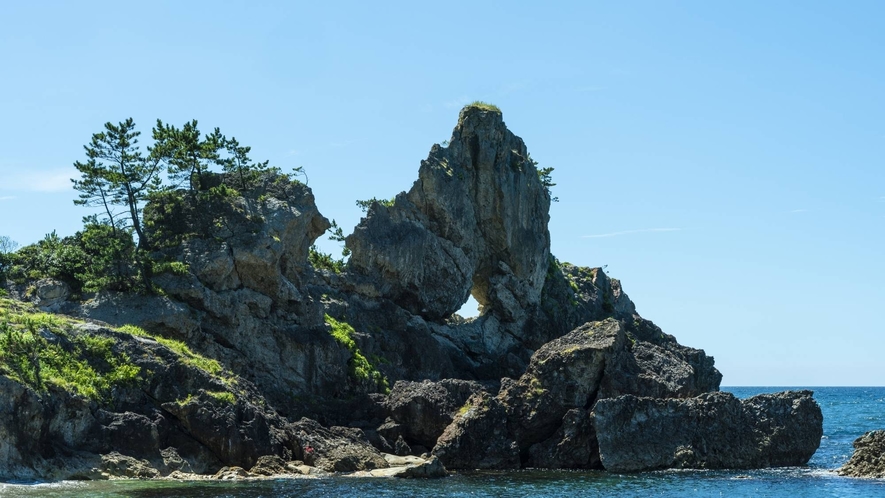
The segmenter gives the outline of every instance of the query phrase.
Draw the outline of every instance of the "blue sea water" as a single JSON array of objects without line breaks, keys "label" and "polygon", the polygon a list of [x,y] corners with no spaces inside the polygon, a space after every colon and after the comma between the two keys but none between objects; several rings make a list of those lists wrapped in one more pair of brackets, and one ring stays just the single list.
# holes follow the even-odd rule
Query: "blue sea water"
[{"label": "blue sea water", "polygon": [[[838,497],[885,497],[885,480],[840,478],[833,472],[851,456],[853,440],[866,431],[885,428],[885,387],[821,387],[812,389],[824,415],[824,434],[820,447],[807,466],[753,471],[664,471],[627,475],[622,475],[596,471],[535,471],[462,473],[440,480],[361,479],[343,477],[290,479],[238,482],[113,481],[95,482],[71,482],[23,485],[0,484],[0,497],[68,497],[73,496],[158,498],[183,496],[212,498],[231,497],[403,497],[442,496],[453,497],[600,497],[613,496],[636,497],[789,497],[793,498]],[[731,387],[722,389],[743,398],[757,394],[797,388],[773,387]]]}]

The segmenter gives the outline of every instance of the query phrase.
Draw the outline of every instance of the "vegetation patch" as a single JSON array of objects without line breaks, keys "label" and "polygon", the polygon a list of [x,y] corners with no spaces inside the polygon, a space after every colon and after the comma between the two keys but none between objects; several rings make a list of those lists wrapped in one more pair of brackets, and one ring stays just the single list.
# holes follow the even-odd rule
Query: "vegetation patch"
[{"label": "vegetation patch", "polygon": [[222,391],[218,392],[212,391],[207,391],[206,394],[215,399],[222,402],[230,404],[235,404],[236,400],[235,396],[230,392]]},{"label": "vegetation patch", "polygon": [[501,109],[497,106],[493,104],[478,100],[476,100],[467,105],[466,107],[472,107],[481,109],[487,111],[491,111],[499,113],[502,113]]},{"label": "vegetation patch", "polygon": [[344,346],[352,353],[352,357],[348,362],[349,372],[351,376],[358,380],[373,382],[380,392],[388,393],[390,389],[388,381],[384,375],[375,368],[362,353],[353,338],[355,331],[352,326],[343,321],[339,321],[326,314],[324,319],[331,327],[330,333],[335,340]]},{"label": "vegetation patch", "polygon": [[201,370],[213,376],[218,377],[223,370],[221,364],[216,360],[205,357],[192,351],[186,344],[181,341],[151,334],[139,327],[132,325],[125,325],[115,330],[120,332],[135,336],[144,337],[151,339],[166,347],[181,357],[183,362],[188,365]]},{"label": "vegetation patch", "polygon": [[141,369],[124,353],[114,351],[115,342],[112,338],[73,331],[73,320],[46,313],[39,313],[27,304],[0,297],[0,373],[9,377],[39,392],[45,392],[48,385],[55,385],[70,392],[99,401],[106,401],[112,388],[131,385],[138,381]]}]

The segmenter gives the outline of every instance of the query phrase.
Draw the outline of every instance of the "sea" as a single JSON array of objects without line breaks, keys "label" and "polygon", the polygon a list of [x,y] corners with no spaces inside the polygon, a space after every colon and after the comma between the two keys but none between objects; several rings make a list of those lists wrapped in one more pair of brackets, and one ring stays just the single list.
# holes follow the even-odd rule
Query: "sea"
[{"label": "sea", "polygon": [[618,474],[599,471],[554,471],[460,472],[444,479],[428,480],[406,480],[391,478],[326,477],[232,482],[116,480],[112,481],[0,484],[0,497],[133,497],[144,498],[177,497],[233,498],[284,497],[312,498],[317,497],[568,497],[779,497],[802,498],[827,497],[885,497],[885,480],[847,478],[836,475],[835,470],[848,460],[853,450],[852,442],[866,431],[885,428],[885,387],[722,387],[742,398],[757,394],[794,389],[812,389],[822,409],[824,434],[820,447],[807,466],[756,470],[693,471],[673,470],[631,474]]}]

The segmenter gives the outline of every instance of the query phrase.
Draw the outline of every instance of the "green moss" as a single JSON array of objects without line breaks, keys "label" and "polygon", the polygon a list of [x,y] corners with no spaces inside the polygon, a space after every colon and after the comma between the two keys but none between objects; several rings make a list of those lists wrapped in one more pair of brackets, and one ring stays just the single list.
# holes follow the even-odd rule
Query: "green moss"
[{"label": "green moss", "polygon": [[39,392],[43,392],[49,384],[86,397],[101,401],[106,400],[113,388],[138,382],[141,370],[126,354],[114,352],[115,341],[111,338],[73,330],[73,320],[44,313],[38,313],[28,305],[8,299],[0,299],[0,373],[5,375]]},{"label": "green moss", "polygon": [[390,391],[388,379],[372,365],[358,347],[353,337],[355,330],[347,323],[343,321],[339,321],[326,314],[324,319],[331,327],[330,333],[335,340],[344,346],[352,353],[352,357],[348,362],[349,372],[355,379],[363,381],[369,381],[375,384],[379,391],[386,393]]},{"label": "green moss", "polygon": [[206,394],[215,399],[219,401],[224,402],[231,404],[236,404],[236,399],[233,393],[223,391],[219,392],[207,391]]},{"label": "green moss", "polygon": [[180,341],[151,334],[139,327],[132,325],[124,325],[116,330],[130,335],[150,338],[165,346],[180,356],[185,364],[201,370],[213,376],[218,376],[222,371],[222,367],[218,361],[206,357],[193,352],[187,345]]},{"label": "green moss", "polygon": [[466,414],[469,410],[471,406],[471,405],[468,400],[464,405],[460,407],[457,413],[457,415],[462,416]]},{"label": "green moss", "polygon": [[496,112],[501,113],[501,109],[497,106],[493,104],[478,100],[472,102],[464,107],[472,107],[479,108],[483,110]]}]

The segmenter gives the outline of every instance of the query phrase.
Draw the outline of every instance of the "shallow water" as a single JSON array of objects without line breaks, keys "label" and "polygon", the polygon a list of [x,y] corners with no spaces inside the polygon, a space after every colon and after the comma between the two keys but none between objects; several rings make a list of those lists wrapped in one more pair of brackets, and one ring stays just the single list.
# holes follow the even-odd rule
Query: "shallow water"
[{"label": "shallow water", "polygon": [[[868,430],[885,428],[885,388],[829,388],[811,388],[824,413],[824,435],[819,449],[807,467],[746,471],[664,471],[630,475],[621,475],[595,471],[534,471],[461,473],[441,480],[360,479],[344,477],[289,479],[241,482],[109,481],[18,485],[0,484],[0,496],[23,497],[167,497],[178,496],[201,497],[365,497],[370,496],[407,497],[416,496],[487,497],[538,496],[543,497],[605,496],[725,497],[885,497],[885,480],[850,479],[837,476],[833,471],[850,458],[853,440]],[[740,397],[789,389],[781,387],[722,388]]]}]

